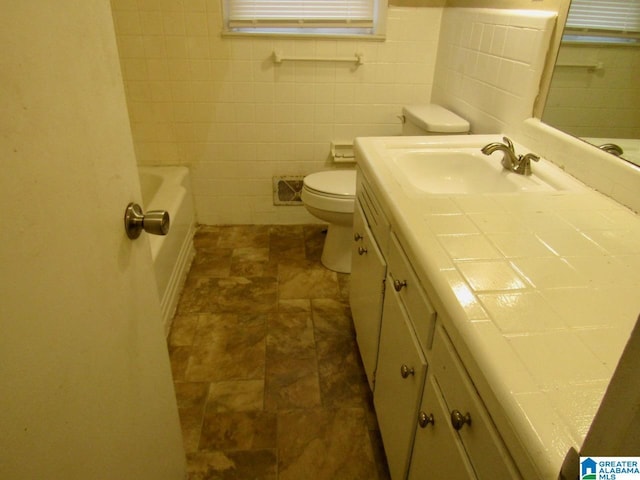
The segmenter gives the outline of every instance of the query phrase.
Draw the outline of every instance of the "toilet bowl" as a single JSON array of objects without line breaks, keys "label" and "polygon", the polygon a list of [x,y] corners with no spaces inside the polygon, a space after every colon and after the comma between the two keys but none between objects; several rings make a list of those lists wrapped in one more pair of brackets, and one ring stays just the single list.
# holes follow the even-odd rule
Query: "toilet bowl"
[{"label": "toilet bowl", "polygon": [[352,236],[353,217],[355,202],[356,176],[355,170],[333,170],[314,173],[309,175],[304,178],[301,198],[307,210],[314,216],[329,224],[321,258],[322,264],[331,270],[343,273],[350,273],[351,259],[350,240]]},{"label": "toilet bowl", "polygon": [[[304,177],[301,199],[309,213],[329,224],[321,259],[323,265],[329,269],[343,273],[351,273],[351,249],[353,218],[356,191],[356,171],[343,169],[314,173]],[[437,104],[407,106],[403,108],[403,123],[402,134],[406,136],[419,135],[441,135],[469,133],[469,122]]]}]

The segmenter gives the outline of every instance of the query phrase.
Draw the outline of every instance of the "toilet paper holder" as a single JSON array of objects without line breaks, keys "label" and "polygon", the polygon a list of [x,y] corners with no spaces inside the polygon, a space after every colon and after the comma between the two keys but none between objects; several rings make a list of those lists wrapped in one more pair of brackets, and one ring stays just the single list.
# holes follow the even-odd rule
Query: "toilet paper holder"
[{"label": "toilet paper holder", "polygon": [[355,155],[352,142],[331,142],[331,157],[334,163],[355,163]]}]

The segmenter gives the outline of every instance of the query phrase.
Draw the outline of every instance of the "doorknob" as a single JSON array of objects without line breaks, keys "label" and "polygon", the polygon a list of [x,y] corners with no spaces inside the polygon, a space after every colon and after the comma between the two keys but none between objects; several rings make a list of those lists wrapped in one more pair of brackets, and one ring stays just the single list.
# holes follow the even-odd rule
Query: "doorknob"
[{"label": "doorknob", "polygon": [[164,210],[160,210],[150,211],[144,214],[141,207],[137,204],[132,202],[126,207],[124,219],[125,229],[127,236],[131,239],[137,239],[143,229],[148,233],[158,235],[167,235],[170,225],[170,217],[168,212]]}]

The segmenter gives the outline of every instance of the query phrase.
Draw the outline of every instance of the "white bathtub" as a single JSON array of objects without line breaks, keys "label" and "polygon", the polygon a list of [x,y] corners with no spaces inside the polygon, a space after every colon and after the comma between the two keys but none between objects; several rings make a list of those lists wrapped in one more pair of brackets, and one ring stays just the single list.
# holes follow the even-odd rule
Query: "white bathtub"
[{"label": "white bathtub", "polygon": [[140,167],[139,172],[143,201],[143,210],[168,210],[170,217],[170,230],[166,236],[148,235],[150,243],[152,258],[161,305],[163,324],[167,335],[177,304],[179,295],[195,253],[193,242],[196,224],[188,167]]}]

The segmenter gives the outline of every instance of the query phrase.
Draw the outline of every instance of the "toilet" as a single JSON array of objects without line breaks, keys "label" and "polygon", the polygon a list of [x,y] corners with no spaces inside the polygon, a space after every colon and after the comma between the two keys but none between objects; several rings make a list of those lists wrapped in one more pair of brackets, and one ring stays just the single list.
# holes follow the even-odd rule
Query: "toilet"
[{"label": "toilet", "polygon": [[[327,268],[340,273],[351,273],[351,244],[356,191],[356,171],[352,169],[341,169],[314,173],[304,177],[301,199],[308,212],[329,224],[320,262]],[[454,113],[436,104],[404,106],[402,135],[407,136],[460,134],[469,133],[469,123]]]}]

